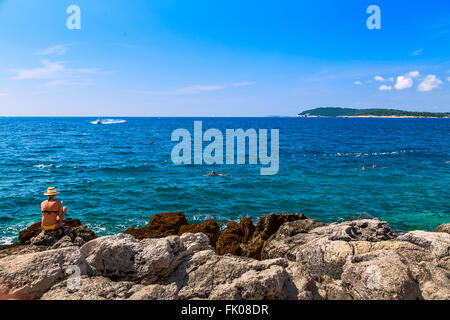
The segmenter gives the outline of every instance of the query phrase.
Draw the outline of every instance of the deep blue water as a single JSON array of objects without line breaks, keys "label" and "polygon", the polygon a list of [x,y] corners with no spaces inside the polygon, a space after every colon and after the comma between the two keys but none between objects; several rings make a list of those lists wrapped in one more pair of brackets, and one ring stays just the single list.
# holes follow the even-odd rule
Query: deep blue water
[{"label": "deep blue water", "polygon": [[[120,232],[131,226],[144,226],[152,214],[171,211],[184,211],[190,222],[199,222],[209,217],[224,222],[246,216],[256,217],[273,212],[300,212],[310,217],[329,222],[364,217],[378,217],[400,230],[423,229],[430,230],[442,223],[450,222],[450,119],[353,119],[331,118],[128,118],[126,123],[93,126],[88,118],[0,118],[0,242],[6,243],[15,240],[20,230],[40,219],[40,202],[46,198],[42,194],[48,186],[56,186],[61,192],[60,198],[68,208],[68,217],[80,219],[102,235]],[[173,130],[183,127],[193,132],[193,120],[203,120],[203,129],[216,128],[225,133],[225,129],[249,128],[280,129],[280,171],[276,176],[260,176],[260,165],[229,165],[217,166],[173,165],[170,156],[175,143],[170,140]],[[213,169],[227,175],[222,177],[205,177]]]}]

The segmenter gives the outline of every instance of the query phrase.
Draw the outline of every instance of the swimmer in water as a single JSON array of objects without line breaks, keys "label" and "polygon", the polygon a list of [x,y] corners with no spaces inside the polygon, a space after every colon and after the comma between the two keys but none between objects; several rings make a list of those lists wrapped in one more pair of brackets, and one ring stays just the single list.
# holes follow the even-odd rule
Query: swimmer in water
[{"label": "swimmer in water", "polygon": [[376,166],[375,163],[374,165],[373,163],[372,168],[374,168],[375,170]]},{"label": "swimmer in water", "polygon": [[366,169],[366,167],[363,166],[362,169],[364,172]]},{"label": "swimmer in water", "polygon": [[217,174],[214,170],[209,174],[207,175],[209,176],[223,176],[223,174]]}]

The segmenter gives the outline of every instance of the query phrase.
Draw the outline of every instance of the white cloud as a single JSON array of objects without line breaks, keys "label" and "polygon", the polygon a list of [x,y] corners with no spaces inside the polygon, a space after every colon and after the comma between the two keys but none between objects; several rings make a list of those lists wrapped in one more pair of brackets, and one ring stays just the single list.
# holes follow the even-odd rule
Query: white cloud
[{"label": "white cloud", "polygon": [[416,56],[420,55],[423,51],[424,49],[422,48],[417,50],[416,50],[411,53],[411,55]]},{"label": "white cloud", "polygon": [[382,82],[386,80],[382,77],[377,75],[377,76],[374,77],[375,81],[381,81]]},{"label": "white cloud", "polygon": [[68,83],[64,80],[55,80],[45,83],[45,86],[48,87],[54,87],[67,84]]},{"label": "white cloud", "polygon": [[75,69],[67,68],[66,67],[64,62],[52,62],[48,60],[42,60],[41,62],[42,66],[30,69],[25,69],[13,70],[11,71],[17,74],[12,78],[15,80],[53,80],[46,83],[45,86],[54,86],[68,83],[73,84],[82,84],[87,82],[83,78],[84,75],[104,75],[108,74],[95,68],[79,68]]},{"label": "white cloud", "polygon": [[397,81],[395,85],[395,89],[400,90],[411,88],[413,84],[413,80],[411,78],[403,76],[399,76],[398,78],[397,76]]},{"label": "white cloud", "polygon": [[382,85],[379,87],[380,92],[381,91],[387,91],[392,90],[392,86]]},{"label": "white cloud", "polygon": [[247,86],[254,85],[257,83],[253,82],[239,82],[235,83],[232,83],[231,86],[236,87]]},{"label": "white cloud", "polygon": [[450,77],[449,78],[448,76],[447,81],[450,82]]},{"label": "white cloud", "polygon": [[68,50],[68,45],[66,44],[60,44],[62,45],[57,45],[47,48],[43,50],[38,53],[40,55],[64,55]]},{"label": "white cloud", "polygon": [[178,89],[173,92],[169,93],[171,94],[178,95],[188,95],[197,94],[205,92],[209,92],[222,90],[231,87],[240,87],[253,85],[256,83],[254,82],[235,82],[237,83],[233,83],[222,85],[195,85],[182,88]]},{"label": "white cloud", "polygon": [[393,82],[395,81],[395,78],[394,77],[390,77],[388,80],[388,81]]},{"label": "white cloud", "polygon": [[354,84],[357,85],[361,85],[362,84],[361,81],[355,81]]},{"label": "white cloud", "polygon": [[1,93],[0,91],[0,97],[6,96],[6,93]]},{"label": "white cloud", "polygon": [[414,78],[419,76],[420,75],[419,71],[412,71],[410,72],[405,75],[406,77],[410,77]]},{"label": "white cloud", "polygon": [[13,71],[18,73],[13,79],[17,80],[38,79],[49,79],[55,77],[59,73],[64,70],[64,66],[62,62],[51,62],[47,60],[42,60],[41,63],[44,66],[32,69],[25,69],[17,70]]},{"label": "white cloud", "polygon": [[427,75],[424,80],[420,83],[418,87],[418,91],[425,92],[431,91],[432,90],[436,88],[443,83],[443,82],[434,75]]},{"label": "white cloud", "polygon": [[175,91],[174,94],[182,94],[180,95],[187,94],[185,95],[192,94],[197,94],[202,92],[215,91],[224,89],[225,87],[221,85],[194,85],[187,87],[181,88]]}]

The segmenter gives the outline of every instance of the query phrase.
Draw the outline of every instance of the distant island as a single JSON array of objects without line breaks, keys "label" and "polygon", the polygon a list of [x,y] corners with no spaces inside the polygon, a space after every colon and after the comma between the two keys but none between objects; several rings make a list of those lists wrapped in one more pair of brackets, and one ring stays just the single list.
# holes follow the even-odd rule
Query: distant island
[{"label": "distant island", "polygon": [[297,117],[363,117],[370,118],[368,117],[405,118],[450,118],[450,113],[419,112],[406,111],[391,109],[356,109],[350,108],[328,107],[322,107],[305,111],[297,115]]}]

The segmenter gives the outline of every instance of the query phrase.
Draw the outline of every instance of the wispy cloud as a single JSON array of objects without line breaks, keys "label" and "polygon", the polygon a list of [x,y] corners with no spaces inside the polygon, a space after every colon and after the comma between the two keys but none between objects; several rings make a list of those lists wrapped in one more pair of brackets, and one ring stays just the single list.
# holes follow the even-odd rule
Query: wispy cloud
[{"label": "wispy cloud", "polygon": [[198,94],[203,92],[216,91],[224,89],[226,87],[219,85],[195,85],[191,86],[178,89],[171,94],[187,95],[194,94]]},{"label": "wispy cloud", "polygon": [[4,93],[0,92],[0,97],[6,96],[6,93]]},{"label": "wispy cloud", "polygon": [[230,86],[235,87],[250,86],[254,85],[257,83],[255,82],[250,82],[247,81],[243,82],[231,83]]},{"label": "wispy cloud", "polygon": [[424,48],[419,48],[421,49],[416,50],[411,53],[412,56],[417,56],[421,55],[424,50]]},{"label": "wispy cloud", "polygon": [[355,81],[354,84],[357,85],[362,85],[362,82],[360,81]]},{"label": "wispy cloud", "polygon": [[392,90],[392,86],[382,85],[379,87],[380,92],[381,91],[388,91]]},{"label": "wispy cloud", "polygon": [[65,68],[62,62],[51,62],[47,60],[42,60],[41,62],[42,66],[37,68],[29,69],[25,69],[13,70],[13,72],[16,72],[16,76],[13,77],[13,79],[18,80],[42,79],[50,79],[58,76]]},{"label": "wispy cloud", "polygon": [[56,62],[52,62],[48,60],[41,60],[41,66],[36,68],[13,70],[11,71],[17,74],[12,78],[15,80],[53,80],[44,84],[44,85],[50,87],[65,84],[83,84],[87,82],[83,80],[83,76],[90,75],[106,75],[107,73],[95,68],[76,68],[74,69],[65,67],[65,62],[58,61]]},{"label": "wispy cloud", "polygon": [[418,91],[425,92],[431,91],[436,88],[440,86],[443,82],[434,75],[429,75],[425,77],[425,78],[419,85],[417,89]]},{"label": "wispy cloud", "polygon": [[420,72],[418,71],[412,71],[406,74],[407,77],[412,77],[414,78],[419,76],[420,74]]},{"label": "wispy cloud", "polygon": [[385,78],[381,76],[377,75],[374,78],[375,81],[384,82],[386,81],[393,82],[395,81],[395,78],[393,77]]},{"label": "wispy cloud", "polygon": [[70,45],[66,44],[59,44],[61,45],[56,45],[45,49],[37,53],[40,55],[62,55],[66,54]]},{"label": "wispy cloud", "polygon": [[199,94],[205,92],[217,91],[232,87],[240,87],[253,85],[256,83],[254,82],[235,82],[237,83],[232,83],[221,85],[194,85],[178,89],[172,92],[168,92],[168,94],[179,95],[190,95]]}]

